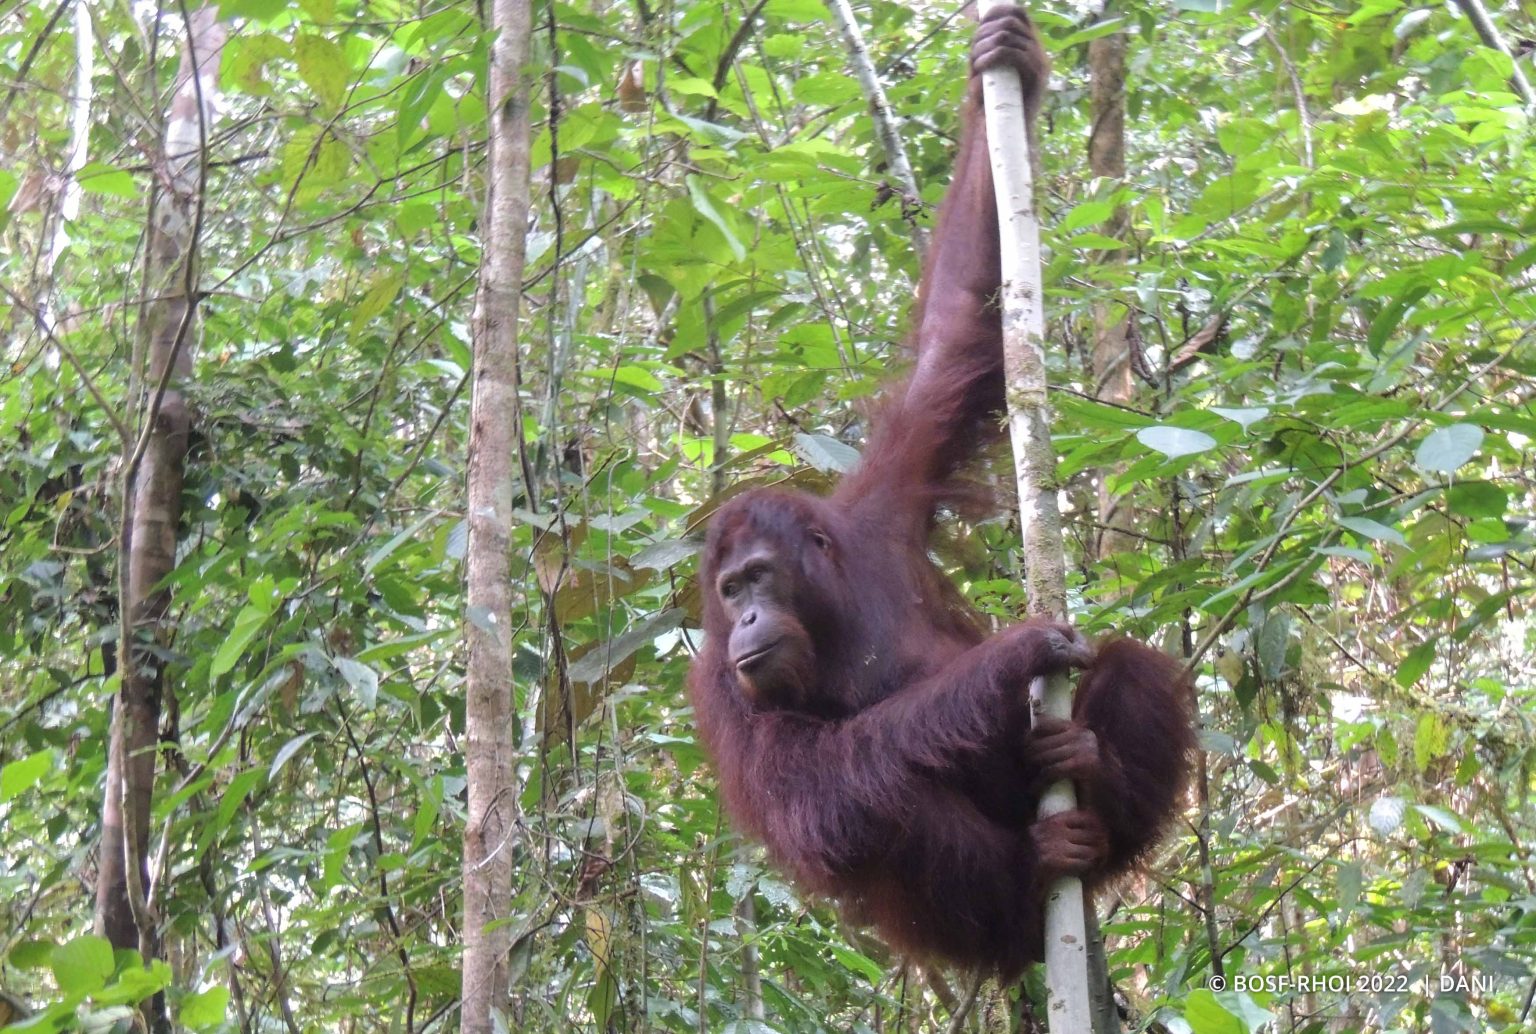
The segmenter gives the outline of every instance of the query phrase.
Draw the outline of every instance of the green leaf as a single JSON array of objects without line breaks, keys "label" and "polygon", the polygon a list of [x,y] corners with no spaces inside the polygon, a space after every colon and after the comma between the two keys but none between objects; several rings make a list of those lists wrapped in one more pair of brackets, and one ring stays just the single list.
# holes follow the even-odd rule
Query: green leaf
[{"label": "green leaf", "polygon": [[327,846],[324,856],[322,886],[327,891],[338,884],[341,880],[344,864],[350,852],[351,846],[364,827],[364,823],[360,821],[335,830],[326,839]]},{"label": "green leaf", "polygon": [[376,704],[379,682],[377,673],[370,667],[346,656],[336,656],[331,660],[334,666],[355,693],[361,705],[366,708],[371,708]]},{"label": "green leaf", "polygon": [[871,959],[852,949],[833,944],[830,949],[837,961],[846,968],[862,975],[874,985],[880,984],[884,977],[883,969]]},{"label": "green leaf", "polygon": [[1354,547],[1342,546],[1319,546],[1314,551],[1320,555],[1350,559],[1369,564],[1375,562],[1378,558],[1368,550]]},{"label": "green leaf", "polygon": [[825,472],[843,473],[853,469],[860,457],[858,451],[845,443],[826,435],[798,433],[793,436],[794,452],[818,470]]},{"label": "green leaf", "polygon": [[1372,541],[1388,542],[1400,546],[1407,546],[1405,538],[1397,529],[1367,518],[1354,516],[1342,516],[1337,519],[1339,524],[1362,538]]},{"label": "green leaf", "polygon": [[1413,685],[1427,672],[1435,657],[1435,645],[1432,641],[1417,645],[1399,662],[1393,678],[1400,687],[1407,688]]},{"label": "green leaf", "polygon": [[1393,734],[1390,726],[1383,725],[1377,729],[1375,737],[1376,749],[1381,758],[1384,765],[1389,769],[1397,764],[1400,753],[1396,738]]},{"label": "green leaf", "polygon": [[[172,978],[168,964],[160,960],[154,960],[148,966],[132,965],[125,966],[118,971],[115,980],[93,994],[96,1004],[126,1006],[117,1013],[124,1019],[133,1015],[135,1006],[168,987]],[[102,1010],[110,1014],[114,1010]],[[137,958],[137,952],[133,952],[133,957]]]},{"label": "green leaf", "polygon": [[49,747],[18,760],[0,766],[0,804],[9,801],[41,780],[54,765],[54,751]]},{"label": "green leaf", "polygon": [[797,58],[804,53],[807,44],[805,35],[786,33],[775,33],[768,36],[762,40],[762,50],[768,56],[776,59]]},{"label": "green leaf", "polygon": [[80,170],[77,178],[82,190],[89,193],[129,198],[137,198],[142,192],[133,175],[116,167],[99,163],[89,163]]},{"label": "green leaf", "polygon": [[1507,278],[1513,278],[1519,273],[1536,264],[1536,243],[1524,249],[1507,263],[1501,271],[1503,276]]},{"label": "green leaf", "polygon": [[1085,232],[1074,236],[1063,243],[1061,247],[1074,250],[1109,251],[1127,248],[1127,243],[1098,232]]},{"label": "green leaf", "polygon": [[1504,490],[1496,484],[1484,481],[1469,481],[1452,484],[1447,491],[1447,504],[1452,513],[1474,519],[1502,517],[1508,506],[1509,499]]},{"label": "green leaf", "polygon": [[1112,215],[1115,207],[1111,201],[1089,200],[1076,206],[1062,218],[1057,227],[1058,233],[1064,234],[1083,227],[1102,223]]},{"label": "green leaf", "polygon": [[334,110],[339,107],[345,96],[348,84],[349,70],[342,49],[328,38],[306,33],[296,39],[293,46],[294,56],[301,78],[312,88],[327,110]]},{"label": "green leaf", "polygon": [[1338,895],[1338,905],[1340,913],[1346,915],[1353,911],[1360,898],[1363,882],[1363,873],[1361,865],[1357,862],[1347,862],[1339,866],[1337,875]]},{"label": "green leaf", "polygon": [[1268,615],[1257,632],[1256,653],[1260,669],[1266,680],[1275,681],[1284,676],[1287,666],[1286,657],[1290,641],[1290,618],[1283,612],[1275,612]]},{"label": "green leaf", "polygon": [[1481,545],[1467,551],[1467,560],[1478,562],[1497,560],[1515,553],[1530,551],[1531,546],[1529,542],[1518,539],[1511,539],[1506,541]]},{"label": "green leaf", "polygon": [[1267,407],[1233,408],[1212,407],[1210,411],[1224,418],[1239,424],[1245,432],[1255,423],[1267,417],[1271,410]]},{"label": "green leaf", "polygon": [[394,302],[398,295],[404,279],[403,274],[398,271],[376,277],[373,284],[354,308],[348,334],[355,336],[359,328],[383,312]]},{"label": "green leaf", "polygon": [[720,231],[735,258],[739,261],[745,258],[746,250],[726,221],[716,209],[700,178],[693,175],[687,175],[686,182],[690,199],[695,211]]},{"label": "green leaf", "polygon": [[1428,285],[1420,285],[1411,288],[1395,299],[1382,310],[1371,323],[1367,336],[1367,345],[1372,353],[1378,352],[1388,337],[1397,327],[1406,311],[1429,291]]},{"label": "green leaf", "polygon": [[687,129],[690,136],[697,141],[706,145],[727,148],[745,139],[748,134],[732,127],[679,113],[674,114],[672,118]]},{"label": "green leaf", "polygon": [[1401,17],[1393,28],[1394,37],[1401,41],[1412,35],[1417,28],[1430,19],[1434,12],[1428,8],[1421,8],[1407,12]]},{"label": "green leaf", "polygon": [[1185,1001],[1184,1018],[1194,1034],[1249,1034],[1246,1024],[1236,1015],[1225,1007],[1209,989],[1199,988],[1191,993]]},{"label": "green leaf", "polygon": [[569,666],[568,675],[573,682],[593,683],[643,646],[648,644],[659,636],[680,626],[686,617],[686,612],[680,608],[668,608],[637,627],[627,631],[602,647],[591,650]]},{"label": "green leaf", "polygon": [[1259,778],[1271,786],[1278,786],[1281,782],[1281,778],[1272,766],[1263,761],[1248,761],[1249,769]]},{"label": "green leaf", "polygon": [[218,798],[218,807],[214,824],[217,831],[226,830],[250,793],[263,779],[262,769],[252,767],[240,772],[230,779]]},{"label": "green leaf", "polygon": [[1471,459],[1481,446],[1484,436],[1482,429],[1476,425],[1461,423],[1438,429],[1427,436],[1419,446],[1415,455],[1415,462],[1423,470],[1441,473],[1452,473]]},{"label": "green leaf", "polygon": [[422,530],[442,517],[442,510],[433,510],[411,524],[405,527],[368,556],[364,562],[363,571],[368,574],[374,571],[404,543],[415,540]]},{"label": "green leaf", "polygon": [[1088,26],[1063,38],[1057,38],[1053,32],[1052,51],[1062,52],[1069,48],[1088,42],[1094,39],[1124,31],[1132,25],[1124,16],[1110,16],[1091,22]]},{"label": "green leaf", "polygon": [[1415,804],[1414,809],[1435,824],[1450,833],[1462,833],[1465,829],[1464,823],[1453,813],[1449,810],[1439,806],[1424,804]]},{"label": "green leaf", "polygon": [[290,9],[289,0],[228,0],[219,7],[221,16],[227,18],[243,18],[265,23],[269,23]]},{"label": "green leaf", "polygon": [[1247,155],[1259,150],[1277,135],[1279,128],[1273,121],[1254,118],[1237,118],[1220,126],[1217,132],[1217,137],[1223,151],[1235,158]]},{"label": "green leaf", "polygon": [[189,994],[182,999],[179,1012],[179,1016],[181,1023],[193,1029],[209,1029],[219,1026],[226,1018],[230,994],[228,989],[222,986],[215,986],[202,991]]},{"label": "green leaf", "polygon": [[766,17],[794,21],[819,21],[827,19],[827,12],[825,5],[817,0],[767,0],[762,12]]},{"label": "green leaf", "polygon": [[1449,744],[1449,731],[1437,713],[1429,712],[1421,716],[1416,727],[1414,741],[1414,759],[1416,768],[1420,774],[1424,773],[1430,764],[1445,754]]},{"label": "green leaf", "polygon": [[50,941],[31,938],[23,938],[13,944],[9,951],[6,962],[22,970],[38,970],[50,965],[55,945]]},{"label": "green leaf", "polygon": [[247,647],[262,628],[270,615],[270,610],[253,604],[247,604],[238,614],[230,633],[219,646],[210,665],[209,676],[215,679],[229,672],[244,655]]},{"label": "green leaf", "polygon": [[247,589],[247,598],[250,604],[261,609],[269,615],[275,612],[283,598],[283,589],[269,576],[262,575],[253,578]]},{"label": "green leaf", "polygon": [[112,947],[106,939],[91,935],[82,935],[54,949],[51,962],[54,975],[61,990],[67,993],[78,995],[90,994],[103,988],[115,969]]},{"label": "green leaf", "polygon": [[712,97],[717,97],[718,93],[711,83],[701,78],[691,77],[679,77],[667,79],[667,89],[674,94]]},{"label": "green leaf", "polygon": [[657,377],[644,367],[632,364],[620,365],[606,374],[603,378],[614,383],[637,389],[645,393],[661,393],[664,386]]},{"label": "green leaf", "polygon": [[684,560],[698,553],[701,547],[698,540],[690,538],[661,540],[651,543],[630,559],[633,567],[657,570],[668,570]]},{"label": "green leaf", "polygon": [[269,780],[275,777],[285,764],[289,760],[302,749],[304,745],[318,734],[311,732],[291,738],[279,749],[270,766],[268,773]]},{"label": "green leaf", "polygon": [[1348,25],[1359,25],[1365,22],[1397,10],[1403,5],[1403,0],[1364,0],[1356,10],[1345,20]]},{"label": "green leaf", "polygon": [[436,224],[440,218],[435,206],[421,202],[408,202],[399,206],[396,211],[396,225],[403,241],[409,241],[423,230]]},{"label": "green leaf", "polygon": [[1218,444],[1215,438],[1202,432],[1190,429],[1165,425],[1142,428],[1135,437],[1144,445],[1171,458],[1177,458],[1210,450]]},{"label": "green leaf", "polygon": [[263,77],[267,66],[273,59],[288,58],[292,52],[287,41],[273,34],[264,32],[247,32],[231,40],[226,47],[221,77],[227,88],[255,96],[274,95],[275,87]]}]

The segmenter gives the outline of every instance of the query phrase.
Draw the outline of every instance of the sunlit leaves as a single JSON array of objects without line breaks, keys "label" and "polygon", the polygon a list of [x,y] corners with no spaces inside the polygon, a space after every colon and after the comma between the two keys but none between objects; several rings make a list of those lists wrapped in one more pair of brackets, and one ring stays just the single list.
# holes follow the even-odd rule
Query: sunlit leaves
[{"label": "sunlit leaves", "polygon": [[[1183,1016],[1193,1034],[1251,1034],[1258,1029],[1243,1021],[1239,1000],[1247,1000],[1246,993],[1228,992],[1219,996],[1209,990],[1201,989],[1192,993],[1185,1002]],[[1265,1021],[1273,1018],[1264,1013]]]},{"label": "sunlit leaves", "polygon": [[1253,425],[1269,415],[1270,411],[1268,407],[1229,408],[1225,407],[1212,407],[1211,411],[1229,420],[1236,422],[1247,432]]},{"label": "sunlit leaves", "polygon": [[1432,431],[1420,444],[1415,455],[1416,463],[1427,472],[1452,473],[1468,462],[1476,453],[1483,441],[1483,430],[1475,425],[1467,424],[1456,424]]},{"label": "sunlit leaves", "polygon": [[856,465],[859,456],[858,452],[846,444],[824,435],[810,435],[801,433],[794,436],[795,451],[818,470],[842,473],[851,469]]},{"label": "sunlit leaves", "polygon": [[273,60],[291,56],[293,49],[287,40],[276,34],[265,32],[245,32],[226,43],[221,70],[223,85],[228,89],[255,96],[275,94],[276,88],[267,77],[267,67]]},{"label": "sunlit leaves", "polygon": [[341,48],[329,39],[319,35],[308,33],[300,35],[293,43],[293,53],[300,75],[327,109],[333,109],[340,104],[347,90],[349,70]]},{"label": "sunlit leaves", "polygon": [[734,229],[722,214],[709,194],[700,177],[688,176],[686,180],[690,199],[695,210],[707,221],[718,229],[737,260],[744,259],[746,252]]},{"label": "sunlit leaves", "polygon": [[[27,924],[4,961],[33,1001],[127,993],[158,980],[184,1026],[217,1025],[226,1007],[212,915],[283,948],[281,974],[259,946],[240,955],[245,988],[282,987],[302,1026],[389,1025],[414,987],[423,1017],[454,1009],[465,625],[511,635],[524,744],[515,987],[534,1031],[597,1015],[669,1029],[753,1029],[740,1004],[746,942],[757,950],[773,1029],[809,1034],[894,1015],[890,961],[851,943],[826,910],[772,879],[721,824],[681,683],[699,632],[693,572],[704,521],[729,493],[748,486],[829,485],[866,440],[871,393],[904,363],[900,340],[916,280],[916,245],[950,176],[967,34],[948,9],[880,3],[857,8],[917,178],[919,198],[896,197],[871,116],[822,0],[769,0],[725,67],[742,12],[687,1],[648,21],[631,6],[560,5],[538,29],[529,253],[518,332],[524,434],[512,478],[514,605],[495,612],[463,605],[467,377],[485,194],[485,37],[475,8],[233,0],[201,232],[199,318],[188,330],[195,418],[167,633],[151,654],[172,676],[154,817],[166,930],[198,976],[177,984],[68,939],[91,922],[76,866],[99,819],[116,614],[120,449],[102,405],[126,413],[142,298],[147,190],[159,182],[149,133],[172,75],[181,14],[166,7],[152,72],[140,8],[93,6],[101,46],[81,207],[57,266],[47,265],[69,135],[73,34],[38,4],[0,27],[0,52],[38,57],[11,75],[0,280],[48,316],[105,401],[8,296],[16,340],[0,383],[0,707],[12,750],[0,770],[7,842],[21,858],[0,921]],[[1057,64],[1041,135],[1050,379],[1077,621],[1186,648],[1216,633],[1226,652],[1196,665],[1210,785],[1111,922],[1112,965],[1135,964],[1174,1027],[1251,1029],[1250,1000],[1201,991],[1212,947],[1249,971],[1326,966],[1364,949],[1397,966],[1524,943],[1514,914],[1467,898],[1529,883],[1513,839],[1532,839],[1519,766],[1529,753],[1530,441],[1533,161],[1506,57],[1482,47],[1455,12],[1377,0],[1341,13],[1184,0],[1180,20],[1130,8],[1118,22],[1054,7],[1036,12]],[[1005,489],[992,513],[944,522],[943,560],[1006,621],[1024,611]],[[1090,181],[1081,152],[1092,133],[1083,43],[1127,30],[1129,135],[1125,178]],[[1122,395],[1099,396],[1091,366],[1105,312],[1135,331]],[[1122,500],[1129,541],[1101,558],[1101,490]],[[1475,880],[1425,887],[1436,860],[1476,856]],[[1216,945],[1188,902],[1212,880]],[[586,858],[614,864],[570,906]],[[729,910],[753,901],[758,926],[741,934]],[[940,1030],[951,1018],[937,1009],[910,1024]],[[609,922],[586,942],[588,908]]]},{"label": "sunlit leaves", "polygon": [[40,781],[55,764],[55,755],[51,749],[45,749],[0,766],[0,804],[8,801]]},{"label": "sunlit leaves", "polygon": [[394,301],[400,290],[404,279],[403,275],[398,273],[385,273],[376,277],[353,311],[349,330],[354,334],[369,321],[381,313]]},{"label": "sunlit leaves", "polygon": [[228,988],[221,985],[216,985],[205,990],[188,994],[182,998],[177,1013],[180,1022],[195,1030],[213,1029],[219,1026],[225,1020],[230,996]]},{"label": "sunlit leaves", "polygon": [[281,600],[281,594],[274,583],[267,579],[259,579],[252,584],[248,594],[250,601],[235,617],[230,634],[224,640],[215,654],[210,667],[210,676],[216,678],[230,671],[244,655],[246,649],[274,612]]},{"label": "sunlit leaves", "polygon": [[69,993],[82,994],[96,991],[104,987],[114,968],[112,948],[104,938],[92,936],[81,936],[56,947],[52,954],[52,969],[61,989]]},{"label": "sunlit leaves", "polygon": [[142,190],[131,174],[123,170],[99,163],[93,163],[82,169],[79,174],[80,183],[82,190],[124,198],[138,197]]},{"label": "sunlit leaves", "polygon": [[1396,529],[1369,518],[1356,516],[1340,516],[1338,523],[1366,541],[1385,542],[1402,546],[1407,544],[1402,534]]},{"label": "sunlit leaves", "polygon": [[1178,458],[1197,454],[1214,448],[1217,443],[1215,439],[1201,431],[1173,426],[1156,426],[1140,429],[1135,436],[1140,442],[1170,458]]},{"label": "sunlit leaves", "polygon": [[332,663],[355,694],[360,705],[365,708],[371,708],[376,702],[379,685],[378,675],[372,668],[349,657],[337,656],[332,659]]}]

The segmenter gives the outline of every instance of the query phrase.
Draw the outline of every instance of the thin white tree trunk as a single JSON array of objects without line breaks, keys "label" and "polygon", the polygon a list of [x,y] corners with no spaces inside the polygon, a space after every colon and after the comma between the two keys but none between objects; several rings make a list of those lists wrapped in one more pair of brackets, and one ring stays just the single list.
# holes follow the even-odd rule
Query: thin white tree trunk
[{"label": "thin white tree trunk", "polygon": [[[78,215],[82,190],[77,175],[87,162],[90,119],[93,95],[94,43],[89,10],[85,0],[75,0],[73,16],[75,29],[76,57],[75,87],[70,100],[71,110],[70,138],[62,198],[43,261],[44,272],[50,280],[60,254],[69,243],[68,226]],[[46,302],[40,308],[48,319]]]},{"label": "thin white tree trunk", "polygon": [[[902,205],[904,215],[919,199],[918,187],[906,153],[896,117],[881,83],[850,0],[827,0],[844,40],[853,69],[871,113],[877,135],[885,155],[889,174],[903,194]],[[920,232],[914,233],[920,258],[926,244],[926,235]]]},{"label": "thin white tree trunk", "polygon": [[519,818],[515,762],[509,542],[517,455],[522,431],[519,359],[520,308],[530,197],[529,169],[531,76],[528,71],[532,14],[530,0],[494,0],[489,11],[493,41],[488,82],[489,135],[487,204],[483,221],[485,240],[475,316],[467,493],[468,525],[466,606],[467,675],[466,726],[467,817],[463,840],[464,922],[460,1026],[466,1034],[484,1034],[511,1027],[507,1019],[512,859]]},{"label": "thin white tree trunk", "polygon": [[[1050,435],[1044,339],[1044,314],[1038,216],[1035,210],[1032,166],[1020,82],[1011,68],[982,73],[987,129],[1001,228],[1003,346],[1007,386],[1008,421],[1015,463],[1030,609],[1033,613],[1060,618],[1066,617],[1065,567],[1054,453]],[[1058,1034],[1077,1034],[1091,1030],[1087,977],[1086,938],[1081,880],[1069,876],[1052,882],[1045,905],[1045,955],[1049,1027]],[[1045,714],[1069,719],[1072,692],[1064,675],[1035,682],[1030,691]],[[1076,808],[1075,790],[1069,781],[1051,785],[1040,800],[1041,817]],[[979,14],[983,15],[1001,0],[982,0]]]}]

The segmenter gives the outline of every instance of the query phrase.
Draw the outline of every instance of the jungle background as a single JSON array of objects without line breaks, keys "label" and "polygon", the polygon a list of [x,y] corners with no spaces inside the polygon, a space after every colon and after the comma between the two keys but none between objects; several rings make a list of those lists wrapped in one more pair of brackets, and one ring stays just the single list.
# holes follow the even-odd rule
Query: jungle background
[{"label": "jungle background", "polygon": [[[902,362],[903,321],[954,146],[970,26],[952,4],[767,0],[574,0],[525,8],[402,0],[239,0],[221,5],[24,0],[0,24],[0,1021],[26,1030],[121,1029],[139,1020],[195,1031],[434,1031],[460,1028],[476,635],[501,635],[507,686],[500,799],[516,819],[496,855],[506,867],[502,1029],[785,1032],[980,1029],[965,977],[907,963],[795,890],[722,820],[682,685],[698,632],[693,576],[701,525],[723,496],[752,484],[827,485],[858,456],[872,395]],[[1143,876],[1098,903],[1124,1022],[1180,1032],[1530,1030],[1536,947],[1533,655],[1536,209],[1530,10],[1383,0],[1117,0],[1103,7],[1049,0],[1030,9],[1055,65],[1038,132],[1051,374],[1074,620],[1094,634],[1123,631],[1190,659],[1198,675],[1202,757],[1184,812]],[[507,421],[505,571],[473,599],[472,358],[507,329],[516,324],[485,412]],[[944,522],[936,552],[967,595],[1001,622],[1025,612],[1010,476],[997,456],[995,513]],[[515,105],[486,104],[497,40],[529,47]],[[496,151],[527,187],[511,217],[486,204]],[[149,630],[127,676],[122,663],[124,600]],[[1025,1001],[1007,1021],[1031,1029],[1040,1008]],[[108,793],[121,772],[143,795]],[[143,828],[125,857],[122,820]]]}]

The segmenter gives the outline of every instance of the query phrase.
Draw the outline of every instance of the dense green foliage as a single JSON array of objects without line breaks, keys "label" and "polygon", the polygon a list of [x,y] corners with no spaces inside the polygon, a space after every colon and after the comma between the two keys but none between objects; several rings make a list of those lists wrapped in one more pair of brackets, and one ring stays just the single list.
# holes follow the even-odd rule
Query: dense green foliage
[{"label": "dense green foliage", "polygon": [[[1041,132],[1056,426],[1070,501],[1077,620],[1199,652],[1206,773],[1176,834],[1106,920],[1113,971],[1136,1016],[1191,1030],[1522,1030],[1536,948],[1532,807],[1536,388],[1536,155],[1505,56],[1484,47],[1452,7],[1132,1],[1108,24],[1061,4],[1035,9],[1057,66]],[[0,27],[0,327],[0,988],[43,1012],[39,1030],[112,1015],[159,986],[187,1029],[422,1030],[456,1023],[463,702],[461,572],[469,335],[482,199],[485,39],[473,5],[235,0],[204,197],[192,441],[152,847],[166,933],[166,964],[142,971],[89,935],[117,614],[120,422],[132,424],[150,156],[181,36],[181,8],[90,4],[97,49],[83,202],[50,275],[76,70],[73,6],[25,5]],[[719,482],[823,481],[860,441],[865,398],[894,367],[916,267],[912,220],[882,191],[883,159],[842,43],[820,2],[776,0],[751,8],[683,0],[663,7],[567,3],[537,9],[534,183],[523,366],[526,436],[514,554],[525,834],[517,849],[515,1005],[522,1030],[866,1030],[943,1024],[965,987],[907,966],[796,893],[722,823],[685,703],[696,532]],[[929,206],[946,181],[969,31],[948,6],[876,4],[858,9]],[[1115,28],[1129,33],[1128,177],[1119,185],[1086,176],[1087,40]],[[1002,619],[1021,612],[1016,525],[1004,517],[949,527],[947,560],[969,594]],[[1081,365],[1097,305],[1130,305],[1149,381],[1133,409],[1091,401]],[[1135,508],[1138,549],[1095,558],[1091,478],[1104,471]],[[1213,320],[1223,330],[1191,363],[1173,357]],[[1101,232],[1117,204],[1131,213],[1123,241]],[[752,967],[760,970],[765,1020],[748,1010]]]}]

